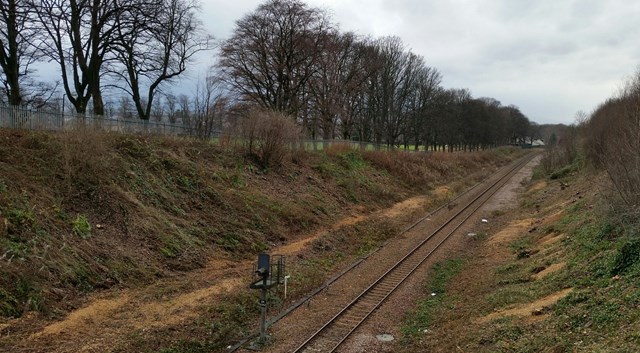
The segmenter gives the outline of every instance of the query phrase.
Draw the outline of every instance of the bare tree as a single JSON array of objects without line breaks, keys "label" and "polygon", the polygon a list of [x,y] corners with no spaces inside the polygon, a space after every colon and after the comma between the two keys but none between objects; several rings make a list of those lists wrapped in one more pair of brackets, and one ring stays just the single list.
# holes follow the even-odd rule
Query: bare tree
[{"label": "bare tree", "polygon": [[33,76],[32,64],[40,59],[39,44],[41,39],[34,25],[35,20],[30,6],[26,0],[8,0],[0,2],[0,66],[2,70],[0,74],[1,89],[6,97],[6,101],[9,105],[41,107],[46,106],[56,90],[57,85],[36,81]]},{"label": "bare tree", "polygon": [[441,74],[435,69],[425,65],[417,69],[416,75],[417,75],[408,103],[409,107],[407,129],[403,134],[405,149],[412,140],[416,151],[422,145],[428,143],[429,134],[434,125],[433,116],[436,109],[436,96],[441,89],[440,85],[442,78]]},{"label": "bare tree", "polygon": [[117,112],[116,109],[115,102],[112,100],[106,100],[104,105],[105,107],[105,115],[103,115],[107,118],[114,118],[114,115],[115,117]]},{"label": "bare tree", "polygon": [[31,46],[30,39],[35,33],[28,28],[28,22],[27,9],[24,3],[18,0],[0,1],[0,65],[3,71],[2,82],[5,89],[9,104],[16,106],[21,105],[22,101],[22,94],[20,86],[20,78],[26,75],[28,71],[29,65],[35,61],[35,56]]},{"label": "bare tree", "polygon": [[518,107],[513,105],[507,106],[510,119],[509,123],[509,127],[511,138],[511,143],[520,144],[526,142],[526,138],[529,136],[530,122],[526,116],[522,113]]},{"label": "bare tree", "polygon": [[285,112],[296,117],[306,103],[301,97],[307,89],[307,84],[314,73],[315,66],[321,55],[325,52],[326,38],[331,25],[327,16],[323,11],[312,8],[297,0],[271,0],[259,6],[257,10],[237,21],[232,37],[223,43],[219,65],[226,83],[244,100],[255,103],[264,108]]},{"label": "bare tree", "polygon": [[121,118],[125,120],[131,120],[133,116],[133,110],[131,105],[131,101],[125,96],[120,96],[119,99],[119,105],[118,112]]},{"label": "bare tree", "polygon": [[170,123],[175,124],[177,119],[177,98],[172,94],[167,94],[165,98],[166,107],[165,109],[167,116],[168,119]]},{"label": "bare tree", "polygon": [[225,115],[229,108],[228,106],[229,100],[224,94],[223,85],[219,78],[215,76],[208,76],[203,81],[199,82],[196,91],[193,102],[193,112],[188,126],[192,135],[202,138],[209,138],[213,136],[215,132],[220,131],[223,127]]},{"label": "bare tree", "polygon": [[42,49],[45,56],[59,65],[64,91],[77,113],[84,114],[91,98],[93,102],[93,112],[98,115],[104,115],[104,109],[101,82],[103,67],[111,48],[111,42],[115,29],[115,20],[123,9],[125,1],[121,2],[109,0],[29,0],[42,30],[47,36]]},{"label": "bare tree", "polygon": [[640,208],[640,69],[626,84],[617,96],[610,99],[597,108],[588,121],[585,113],[579,112],[576,116],[576,123],[574,127],[574,136],[564,136],[558,143],[560,148],[564,148],[566,154],[574,158],[578,155],[574,151],[579,147],[578,134],[585,129],[587,154],[594,164],[606,170],[615,188],[626,205],[627,212],[631,211],[635,213],[635,218]]},{"label": "bare tree", "polygon": [[375,141],[380,144],[384,141],[390,146],[394,146],[405,129],[405,125],[409,115],[410,109],[408,105],[410,101],[410,95],[419,69],[425,65],[422,58],[410,52],[405,51],[405,47],[400,38],[396,37],[385,37],[375,42],[378,52],[378,58],[380,65],[374,77],[370,101],[375,104],[372,113],[374,120],[373,125]]},{"label": "bare tree", "polygon": [[158,98],[154,100],[151,109],[150,115],[154,120],[158,122],[162,121],[163,117],[165,113],[165,109],[164,104],[162,100],[162,97],[158,97]]},{"label": "bare tree", "polygon": [[191,101],[190,97],[184,94],[178,96],[179,111],[176,115],[180,118],[183,125],[188,126],[190,125],[190,120],[192,115],[191,106]]},{"label": "bare tree", "polygon": [[309,89],[313,112],[318,115],[318,122],[323,135],[323,139],[334,139],[341,133],[343,138],[349,138],[352,131],[354,118],[360,101],[356,99],[368,75],[363,61],[365,52],[363,42],[352,33],[340,34],[336,32],[327,37],[324,52],[317,61],[315,73],[310,81]]},{"label": "bare tree", "polygon": [[163,84],[169,82],[183,73],[195,54],[211,48],[211,38],[203,33],[200,22],[196,18],[197,4],[190,0],[155,0],[136,6],[129,7],[117,20],[117,35],[114,40],[114,48],[119,62],[125,70],[116,69],[111,72],[118,77],[116,81],[125,81],[126,85],[116,85],[131,96],[140,119],[148,120],[152,112],[155,97]]}]

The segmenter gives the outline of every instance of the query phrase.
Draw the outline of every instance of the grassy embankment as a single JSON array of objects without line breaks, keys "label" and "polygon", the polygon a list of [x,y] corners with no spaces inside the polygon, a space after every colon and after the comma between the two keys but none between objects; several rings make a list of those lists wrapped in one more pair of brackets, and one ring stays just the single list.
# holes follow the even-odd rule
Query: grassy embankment
[{"label": "grassy embankment", "polygon": [[[46,317],[57,318],[76,308],[75,298],[103,289],[138,287],[159,279],[203,267],[212,257],[240,261],[253,258],[256,253],[293,241],[355,213],[369,213],[415,195],[426,193],[439,185],[451,184],[450,197],[515,157],[519,153],[509,149],[478,153],[445,154],[360,152],[345,148],[334,148],[320,152],[296,152],[280,167],[264,170],[241,151],[197,141],[144,136],[108,135],[85,131],[57,134],[2,130],[0,136],[0,316],[17,317],[33,310]],[[294,297],[321,283],[331,271],[394,235],[399,225],[370,223],[351,226],[315,241],[312,253],[297,261],[291,270],[306,281],[292,288]],[[230,337],[246,330],[240,323],[256,312],[252,294],[246,291],[213,306],[188,334],[156,341],[149,350],[172,345],[178,351],[218,348]]]},{"label": "grassy embankment", "polygon": [[640,290],[637,284],[640,277],[640,243],[638,219],[617,203],[608,179],[584,167],[579,158],[569,165],[545,172],[539,168],[517,211],[504,214],[496,213],[493,221],[496,225],[490,236],[509,233],[505,225],[524,224],[499,246],[490,240],[483,241],[466,257],[443,263],[435,269],[430,283],[425,283],[425,292],[440,291],[438,296],[424,298],[418,308],[407,315],[403,342],[398,344],[399,350],[409,352],[421,350],[448,352],[635,352],[640,351]]}]

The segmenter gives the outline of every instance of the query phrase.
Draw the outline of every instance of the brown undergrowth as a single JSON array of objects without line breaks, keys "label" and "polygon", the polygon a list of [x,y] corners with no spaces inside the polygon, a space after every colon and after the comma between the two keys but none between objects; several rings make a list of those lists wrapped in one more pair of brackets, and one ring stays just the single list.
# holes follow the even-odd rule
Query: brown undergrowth
[{"label": "brown undergrowth", "polygon": [[[518,153],[506,150],[446,156],[418,157],[410,153],[396,153],[392,158],[397,161],[406,160],[407,169],[383,162],[385,156],[338,148],[322,152],[299,152],[276,169],[266,170],[239,151],[203,141],[147,136],[98,133],[88,129],[78,129],[61,134],[0,130],[0,314],[5,317],[18,317],[35,312],[45,320],[57,320],[85,304],[87,295],[111,288],[136,288],[165,279],[177,278],[209,266],[214,260],[232,267],[253,258],[257,252],[273,249],[298,241],[347,217],[357,217],[424,193],[441,184],[452,184],[458,190],[480,179],[490,171],[514,158]],[[340,261],[322,254],[337,248],[342,252],[363,252],[385,239],[391,231],[383,226],[367,230],[355,225],[332,236],[313,241],[311,247],[320,253],[309,261],[324,262],[328,272]],[[366,242],[352,247],[337,246],[360,231],[373,235]],[[430,158],[456,167],[433,169]],[[462,166],[478,171],[469,178]],[[110,305],[122,299],[108,298],[102,302]],[[309,288],[318,282],[309,280]]]}]

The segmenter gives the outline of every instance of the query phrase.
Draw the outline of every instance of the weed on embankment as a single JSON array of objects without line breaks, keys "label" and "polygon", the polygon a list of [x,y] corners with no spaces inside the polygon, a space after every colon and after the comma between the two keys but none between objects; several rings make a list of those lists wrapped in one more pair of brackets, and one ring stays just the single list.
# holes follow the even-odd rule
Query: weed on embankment
[{"label": "weed on embankment", "polygon": [[[430,190],[439,185],[455,184],[454,193],[481,179],[493,170],[516,157],[519,152],[489,151],[480,153],[432,154],[418,157],[410,153],[393,153],[392,163],[385,154],[337,148],[319,152],[299,152],[277,168],[266,170],[241,151],[195,140],[104,133],[80,129],[59,134],[5,130],[0,130],[0,298],[0,316],[19,317],[30,311],[38,311],[50,317],[61,317],[74,307],[75,300],[89,293],[114,287],[131,288],[204,267],[212,258],[237,262],[253,259],[255,254],[299,239],[356,212],[369,213]],[[365,253],[393,235],[398,225],[375,224],[368,226],[358,225],[325,238],[314,255],[301,261],[297,270],[306,281],[292,290],[291,295],[299,295],[322,282],[327,275],[354,257]],[[189,329],[207,336],[207,327],[216,326],[216,332],[228,332],[219,325],[237,325],[236,335],[246,329],[226,317],[254,316],[255,308],[241,309],[243,292],[230,298],[228,310],[213,304],[210,316],[203,315],[203,325],[195,324]],[[178,341],[191,336],[178,333]]]},{"label": "weed on embankment", "polygon": [[639,220],[609,194],[609,181],[600,175],[572,166],[570,174],[560,167],[556,170],[538,171],[530,189],[523,197],[519,210],[497,216],[493,221],[497,226],[525,218],[528,226],[521,229],[502,248],[490,247],[478,259],[467,262],[458,275],[451,276],[444,287],[448,296],[425,297],[416,311],[408,314],[403,343],[398,345],[398,351],[425,350],[491,352],[636,352],[640,350],[640,290],[637,285],[640,278],[639,234],[640,226]]}]

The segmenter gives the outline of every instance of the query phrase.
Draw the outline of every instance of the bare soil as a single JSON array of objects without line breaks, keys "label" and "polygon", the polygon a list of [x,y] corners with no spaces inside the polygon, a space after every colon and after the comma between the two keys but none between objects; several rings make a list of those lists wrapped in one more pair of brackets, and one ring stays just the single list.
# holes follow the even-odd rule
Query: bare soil
[{"label": "bare soil", "polygon": [[[14,327],[19,330],[29,327],[23,342],[15,348],[19,351],[48,352],[110,352],[115,347],[122,345],[130,332],[156,329],[178,325],[198,316],[209,303],[220,299],[223,294],[230,293],[249,283],[253,261],[211,260],[206,267],[182,276],[160,281],[144,288],[115,290],[94,295],[86,299],[87,304],[69,313],[66,317],[50,323],[35,315],[12,320],[2,326],[2,331],[15,335],[20,333],[11,332]],[[398,203],[387,209],[367,215],[362,214],[344,218],[330,227],[302,237],[302,239],[273,249],[273,253],[294,256],[308,251],[313,242],[327,233],[374,218],[385,218],[389,219],[402,218],[424,208],[428,196],[418,196]],[[210,283],[202,288],[192,288],[205,283]]]},{"label": "bare soil", "polygon": [[[482,211],[486,213],[490,213],[494,211],[507,211],[517,207],[520,194],[525,191],[525,186],[529,185],[533,172],[533,168],[540,163],[543,155],[539,155],[524,167],[512,178],[510,182],[503,187],[496,193],[488,203],[483,206]],[[539,185],[535,187],[541,187]]]},{"label": "bare soil", "polygon": [[484,323],[509,316],[527,317],[541,315],[537,313],[542,313],[552,305],[556,303],[561,299],[569,295],[573,290],[571,287],[537,300],[533,302],[520,305],[507,309],[500,310],[485,316],[477,320],[478,323]]},{"label": "bare soil", "polygon": [[[482,232],[488,230],[488,226],[480,221],[491,212],[515,205],[518,194],[523,188],[523,180],[531,177],[533,167],[539,160],[535,160],[516,176],[498,193],[498,197],[487,205],[487,209],[471,219],[438,250],[434,256],[423,264],[420,269],[397,290],[392,295],[345,344],[341,351],[348,352],[396,352],[398,348],[394,341],[385,342],[375,338],[382,334],[400,338],[402,336],[401,329],[406,312],[415,307],[417,300],[423,296],[425,291],[423,283],[427,280],[430,268],[438,262],[448,258],[461,256],[479,247],[478,240],[467,235],[470,232]],[[308,305],[299,309],[279,322],[271,328],[272,342],[265,352],[290,352],[339,310],[392,264],[400,258],[415,244],[431,231],[432,225],[447,217],[445,212],[429,219],[379,251],[353,271],[345,276],[316,298]],[[532,225],[530,221],[518,221],[515,226],[519,232]],[[439,195],[447,194],[448,189],[442,188],[434,192]],[[488,256],[499,257],[499,254],[492,253]]]},{"label": "bare soil", "polygon": [[[567,235],[558,230],[558,223],[564,216],[568,208],[576,204],[588,190],[591,195],[598,192],[591,183],[574,185],[570,189],[558,181],[529,183],[526,176],[512,180],[511,186],[503,189],[502,197],[494,199],[495,203],[485,208],[483,217],[489,220],[486,230],[486,239],[472,244],[457,254],[467,259],[463,271],[454,276],[446,286],[446,299],[441,307],[432,309],[434,317],[422,333],[407,340],[398,339],[390,343],[377,342],[375,336],[369,335],[366,340],[375,351],[390,352],[505,352],[522,351],[525,347],[534,352],[526,343],[518,344],[518,339],[545,347],[547,352],[583,351],[566,349],[565,341],[544,341],[545,331],[557,329],[558,315],[553,316],[558,302],[577,293],[577,289],[562,284],[568,267],[566,248],[563,242],[567,241]],[[429,291],[422,287],[422,292],[415,293],[425,301]],[[409,309],[404,319],[414,314]],[[580,348],[581,341],[570,344]],[[526,201],[527,206],[517,207]]]},{"label": "bare soil", "polygon": [[[55,134],[0,130],[0,310],[4,310],[0,319],[0,352],[149,352],[177,346],[182,340],[199,343],[223,331],[211,327],[220,320],[226,320],[227,299],[250,298],[240,304],[239,315],[251,316],[255,300],[247,295],[255,253],[262,251],[287,255],[300,263],[314,261],[326,267],[321,275],[331,276],[355,258],[360,235],[353,228],[375,225],[382,234],[392,236],[390,229],[408,225],[428,208],[487,176],[494,169],[517,157],[521,151],[421,155],[417,154],[361,153],[348,150],[298,156],[272,172],[259,169],[245,153],[204,142],[139,136],[101,134],[84,131]],[[376,271],[362,267],[354,273],[366,281],[394,261],[393,253],[407,251],[421,230],[393,240],[392,253],[381,252],[366,262],[377,263]],[[347,283],[334,285],[326,292],[344,299],[360,287]],[[232,341],[249,328],[243,326],[222,339]],[[310,303],[308,308],[323,308],[321,296]],[[81,225],[90,226],[90,235],[78,230]],[[423,194],[439,184],[446,184],[428,195]],[[295,287],[306,278],[291,278]],[[379,239],[371,239],[372,248]]]},{"label": "bare soil", "polygon": [[567,264],[566,262],[559,262],[561,263],[556,263],[549,266],[543,270],[537,273],[532,276],[535,280],[539,280],[544,278],[565,268]]}]

